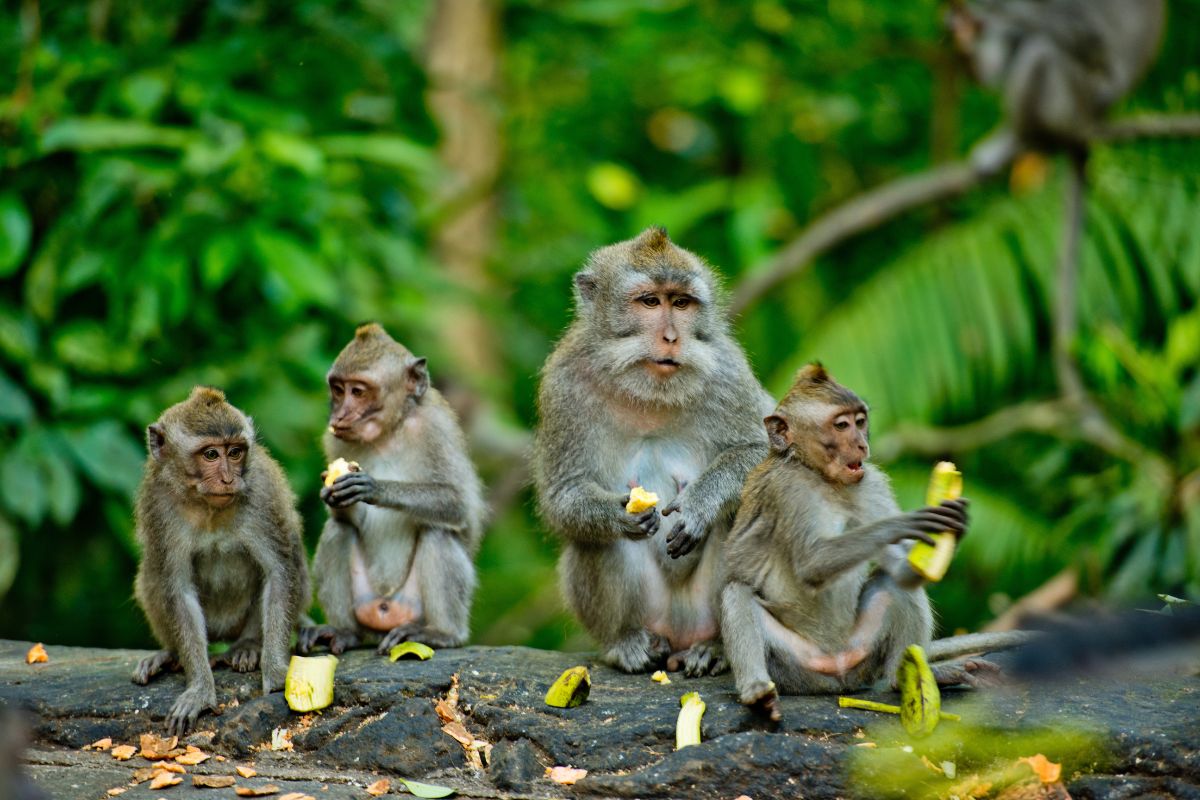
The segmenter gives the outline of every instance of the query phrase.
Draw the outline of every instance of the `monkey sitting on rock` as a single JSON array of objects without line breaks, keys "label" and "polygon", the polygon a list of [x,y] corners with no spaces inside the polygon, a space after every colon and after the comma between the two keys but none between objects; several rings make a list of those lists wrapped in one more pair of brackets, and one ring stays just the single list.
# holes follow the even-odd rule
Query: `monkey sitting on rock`
[{"label": "monkey sitting on rock", "polygon": [[180,736],[194,726],[199,715],[216,704],[215,685],[207,649],[210,640],[234,640],[227,651],[217,659],[244,673],[261,666],[263,694],[282,689],[288,665],[291,635],[310,598],[301,523],[292,492],[278,464],[256,440],[252,422],[216,389],[196,386],[187,400],[170,407],[147,430],[149,455],[135,505],[136,529],[142,552],[134,592],[163,650],[141,660],[132,678],[143,685],[166,668],[182,667],[188,684],[166,717],[169,732]]},{"label": "monkey sitting on rock", "polygon": [[469,613],[476,581],[473,558],[482,537],[485,509],[482,486],[468,455],[466,441],[453,410],[431,385],[425,359],[416,357],[375,323],[358,328],[352,341],[341,351],[327,376],[332,410],[324,442],[327,458],[358,462],[358,469],[342,475],[320,492],[330,514],[318,544],[313,566],[318,598],[329,624],[302,628],[297,649],[304,654],[321,643],[337,654],[369,637],[381,636],[379,653],[409,639],[435,647],[460,646],[468,639]]},{"label": "monkey sitting on rock", "polygon": [[[758,707],[779,720],[777,694],[833,693],[865,687],[881,679],[892,680],[905,649],[913,643],[928,647],[934,622],[922,579],[909,566],[906,555],[914,540],[931,542],[929,534],[946,531],[961,537],[967,530],[967,500],[954,500],[903,514],[884,474],[868,461],[868,407],[855,393],[839,384],[817,363],[801,369],[792,388],[765,422],[771,452],[746,480],[739,511],[727,544],[721,600],[721,631],[741,702]],[[996,667],[982,658],[933,666],[939,683],[983,683],[995,677]],[[929,655],[934,659],[1014,645],[1023,635],[964,636],[961,649],[944,639]]]},{"label": "monkey sitting on rock", "polygon": [[[726,668],[719,646],[715,604],[723,539],[733,519],[742,482],[767,449],[760,420],[772,405],[731,334],[721,292],[713,272],[700,258],[672,243],[664,229],[651,227],[635,238],[596,250],[575,278],[575,320],[546,363],[542,375],[533,463],[535,485],[542,518],[565,541],[558,571],[565,600],[601,647],[603,660],[627,672],[680,667],[689,675],[716,673]],[[630,489],[638,485],[662,497],[663,506],[627,513]]]}]

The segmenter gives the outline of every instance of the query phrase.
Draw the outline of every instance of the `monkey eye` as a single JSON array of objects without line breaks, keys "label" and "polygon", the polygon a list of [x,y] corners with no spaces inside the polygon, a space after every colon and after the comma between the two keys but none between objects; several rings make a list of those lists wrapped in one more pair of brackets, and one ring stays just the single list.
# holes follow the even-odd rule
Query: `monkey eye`
[{"label": "monkey eye", "polygon": [[355,397],[359,397],[363,396],[364,392],[362,387],[355,386],[351,388],[351,394]]},{"label": "monkey eye", "polygon": [[857,428],[861,429],[865,427],[866,421],[866,416],[861,416],[857,418],[855,423]]},{"label": "monkey eye", "polygon": [[652,308],[660,306],[660,301],[658,297],[654,295],[645,295],[639,298],[640,302],[647,307]]},{"label": "monkey eye", "polygon": [[685,309],[689,307],[691,303],[691,298],[685,297],[681,297],[674,300],[673,305],[677,309]]},{"label": "monkey eye", "polygon": [[849,422],[845,420],[839,420],[834,423],[834,427],[838,430],[846,430],[849,426]]},{"label": "monkey eye", "polygon": [[202,454],[204,458],[208,461],[216,461],[219,457],[219,451],[215,448],[207,448]]},{"label": "monkey eye", "polygon": [[228,455],[231,460],[240,460],[244,454],[244,450],[238,446],[233,446],[228,450]]},{"label": "monkey eye", "polygon": [[336,396],[340,396],[344,393],[344,389],[341,384],[332,384],[331,389],[332,393]]}]

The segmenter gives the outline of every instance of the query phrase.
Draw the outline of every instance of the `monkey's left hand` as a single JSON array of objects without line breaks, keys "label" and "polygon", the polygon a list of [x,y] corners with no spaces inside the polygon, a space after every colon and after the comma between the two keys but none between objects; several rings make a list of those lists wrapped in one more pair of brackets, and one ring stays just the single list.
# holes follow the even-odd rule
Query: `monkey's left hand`
[{"label": "monkey's left hand", "polygon": [[366,472],[359,471],[348,473],[339,477],[331,487],[324,487],[321,491],[321,497],[324,502],[333,508],[345,508],[358,502],[362,502],[373,505],[378,502],[380,495],[380,488],[377,482]]},{"label": "monkey's left hand", "polygon": [[667,551],[671,558],[677,559],[694,550],[706,534],[711,523],[711,519],[704,519],[697,513],[694,505],[689,503],[686,509],[682,505],[685,493],[681,492],[661,513],[664,518],[673,514],[679,515],[673,526],[666,536]]}]

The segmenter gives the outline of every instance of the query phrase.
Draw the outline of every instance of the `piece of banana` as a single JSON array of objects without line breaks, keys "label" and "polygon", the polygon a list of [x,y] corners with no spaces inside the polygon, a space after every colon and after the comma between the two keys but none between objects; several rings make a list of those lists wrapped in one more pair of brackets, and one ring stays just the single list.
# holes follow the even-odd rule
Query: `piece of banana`
[{"label": "piece of banana", "polygon": [[627,513],[634,514],[640,513],[656,506],[659,500],[658,494],[646,491],[642,486],[632,488],[629,494],[629,500],[626,506]]},{"label": "piece of banana", "polygon": [[[937,582],[946,574],[955,552],[957,539],[956,535],[948,533],[931,534],[936,544],[932,546],[923,542],[916,542],[909,552],[908,560],[913,570],[927,580]],[[926,497],[926,506],[937,506],[946,500],[958,499],[962,494],[963,483],[961,474],[952,462],[939,462],[933,469]]]},{"label": "piece of banana", "polygon": [[345,474],[358,471],[360,468],[358,462],[354,461],[349,461],[340,457],[329,464],[328,463],[324,485],[331,488],[338,478]]}]

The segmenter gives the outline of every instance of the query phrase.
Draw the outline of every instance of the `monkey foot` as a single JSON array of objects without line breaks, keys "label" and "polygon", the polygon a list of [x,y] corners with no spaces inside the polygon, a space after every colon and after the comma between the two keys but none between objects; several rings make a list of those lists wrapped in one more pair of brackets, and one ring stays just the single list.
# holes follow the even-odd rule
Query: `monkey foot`
[{"label": "monkey foot", "polygon": [[177,671],[182,668],[172,651],[162,650],[140,660],[131,679],[137,684],[144,685],[163,671],[167,669]]},{"label": "monkey foot", "polygon": [[193,729],[200,714],[216,705],[215,693],[212,689],[204,687],[195,687],[187,689],[178,697],[169,714],[166,721],[169,735],[182,737]]},{"label": "monkey foot", "polygon": [[413,623],[394,627],[383,638],[377,648],[377,652],[382,655],[386,655],[392,647],[406,641],[412,641],[419,642],[435,649],[461,646],[465,641],[465,637],[456,635],[422,625]]},{"label": "monkey foot", "polygon": [[723,647],[719,642],[711,640],[696,643],[686,650],[671,654],[667,661],[667,670],[672,672],[682,670],[687,677],[700,677],[706,675],[717,675],[727,671],[729,667],[724,655]]},{"label": "monkey foot", "polygon": [[629,635],[608,650],[603,660],[622,671],[630,673],[645,672],[663,663],[671,653],[670,643],[665,637],[643,629]]},{"label": "monkey foot", "polygon": [[214,667],[223,664],[238,672],[249,672],[258,668],[261,654],[261,644],[258,640],[244,639],[234,643],[224,652],[210,659],[210,666]]},{"label": "monkey foot", "polygon": [[297,649],[301,655],[306,655],[314,648],[319,646],[323,643],[327,643],[330,652],[335,655],[339,655],[345,651],[358,645],[360,641],[359,636],[354,632],[337,628],[331,625],[306,626],[299,630]]},{"label": "monkey foot", "polygon": [[773,721],[779,721],[782,717],[781,711],[779,707],[779,696],[774,682],[759,680],[752,683],[739,693],[739,702],[750,707],[763,714]]},{"label": "monkey foot", "polygon": [[963,660],[931,665],[938,686],[950,686],[964,684],[974,688],[982,688],[1002,685],[1008,682],[1000,667],[993,662],[980,658],[969,658]]}]

